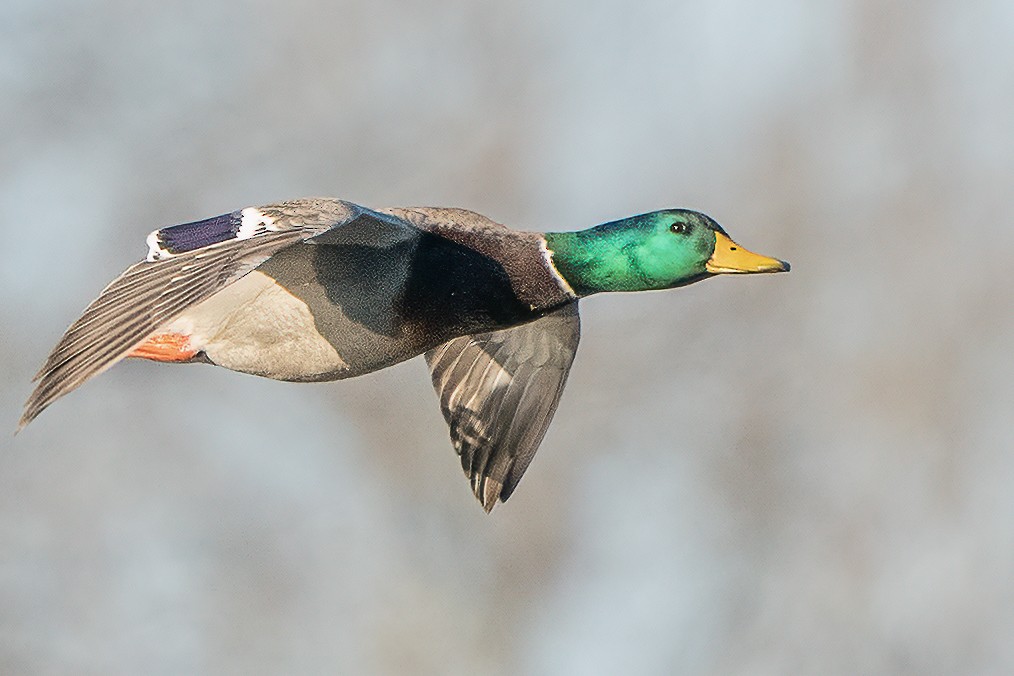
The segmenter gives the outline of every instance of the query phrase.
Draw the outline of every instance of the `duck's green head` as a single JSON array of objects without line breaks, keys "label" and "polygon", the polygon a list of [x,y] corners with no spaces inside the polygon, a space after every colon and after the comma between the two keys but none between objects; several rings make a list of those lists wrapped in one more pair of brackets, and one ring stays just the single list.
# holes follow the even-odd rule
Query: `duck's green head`
[{"label": "duck's green head", "polygon": [[574,232],[551,232],[545,234],[547,246],[557,270],[579,296],[604,291],[639,291],[671,288],[686,285],[717,274],[778,272],[789,271],[789,263],[753,253],[737,245],[714,220],[702,213],[681,209],[669,209],[635,216]]}]

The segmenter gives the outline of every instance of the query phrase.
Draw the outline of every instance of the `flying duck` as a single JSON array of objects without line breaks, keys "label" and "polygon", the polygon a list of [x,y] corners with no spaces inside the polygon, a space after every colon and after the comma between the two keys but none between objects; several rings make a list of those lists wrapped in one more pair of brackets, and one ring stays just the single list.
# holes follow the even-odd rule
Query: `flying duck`
[{"label": "flying duck", "polygon": [[718,274],[788,272],[788,263],[744,250],[711,218],[695,211],[668,208],[572,232],[524,232],[510,229],[476,213],[457,208],[367,208],[339,199],[309,198],[241,209],[218,217],[159,229],[147,236],[148,255],[112,281],[67,330],[35,378],[38,384],[26,403],[19,430],[54,401],[128,356],[164,362],[201,362],[274,379],[303,382],[337,380],[369,373],[424,353],[452,441],[474,493],[487,512],[511,495],[531,461],[557,408],[579,341],[578,300],[599,292],[667,289],[687,285]]}]

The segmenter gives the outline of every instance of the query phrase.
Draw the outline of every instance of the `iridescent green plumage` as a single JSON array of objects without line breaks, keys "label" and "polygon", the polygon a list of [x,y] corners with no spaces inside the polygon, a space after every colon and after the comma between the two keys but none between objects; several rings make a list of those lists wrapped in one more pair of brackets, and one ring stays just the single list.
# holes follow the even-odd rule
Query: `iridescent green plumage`
[{"label": "iridescent green plumage", "polygon": [[720,226],[706,215],[687,210],[663,210],[631,217],[575,232],[546,232],[547,247],[553,252],[553,261],[559,271],[577,293],[582,296],[605,291],[638,291],[671,288],[688,284],[703,278],[709,274],[706,265],[716,246],[715,232],[725,234]]}]

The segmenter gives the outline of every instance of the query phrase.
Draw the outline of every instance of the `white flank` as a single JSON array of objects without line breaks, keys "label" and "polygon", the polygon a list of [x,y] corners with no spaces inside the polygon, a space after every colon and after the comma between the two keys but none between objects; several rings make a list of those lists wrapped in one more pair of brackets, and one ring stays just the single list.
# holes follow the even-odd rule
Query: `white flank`
[{"label": "white flank", "polygon": [[543,258],[557,283],[564,292],[573,298],[579,298],[569,283],[560,273],[556,267],[553,258],[553,251],[548,248],[545,238],[541,236],[539,245]]},{"label": "white flank", "polygon": [[191,348],[203,350],[210,360],[217,365],[234,370],[282,380],[311,380],[339,378],[349,367],[331,344],[319,333],[310,310],[304,302],[290,293],[269,276],[257,271],[253,271],[203,302],[191,308],[162,330],[189,335]]}]

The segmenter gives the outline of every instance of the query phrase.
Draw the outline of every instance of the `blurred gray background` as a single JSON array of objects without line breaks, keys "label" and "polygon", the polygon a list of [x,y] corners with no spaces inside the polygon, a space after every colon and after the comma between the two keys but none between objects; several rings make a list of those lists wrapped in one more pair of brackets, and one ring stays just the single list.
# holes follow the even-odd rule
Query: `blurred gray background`
[{"label": "blurred gray background", "polygon": [[792,261],[791,275],[718,279],[673,292],[602,296],[583,303],[584,337],[563,403],[536,460],[511,501],[485,516],[464,481],[421,359],[353,381],[315,385],[280,384],[209,367],[126,362],[56,404],[22,434],[0,440],[0,673],[856,674],[1009,673],[1014,669],[1014,391],[1010,265],[1014,251],[1014,5],[1007,0],[610,2],[177,2],[7,0],[0,9],[0,170],[4,263],[0,268],[0,425],[12,431],[34,372],[67,325],[113,276],[145,253],[144,236],[154,228],[295,196],[336,195],[367,205],[465,206],[520,229],[573,229],[668,205],[696,208],[715,216],[745,247]]}]

